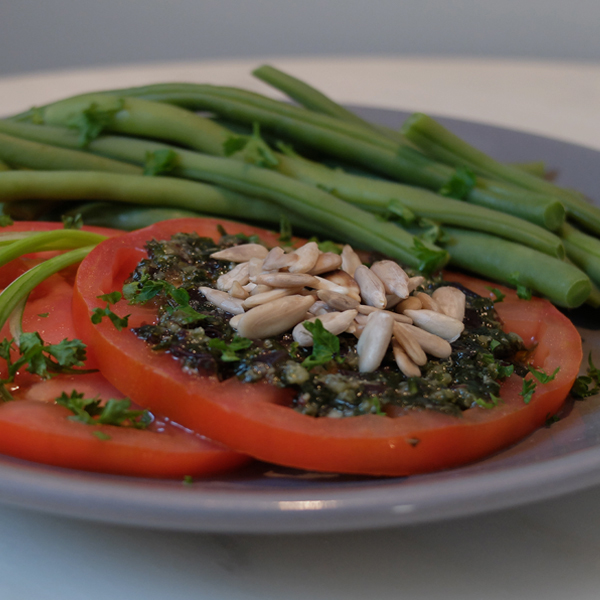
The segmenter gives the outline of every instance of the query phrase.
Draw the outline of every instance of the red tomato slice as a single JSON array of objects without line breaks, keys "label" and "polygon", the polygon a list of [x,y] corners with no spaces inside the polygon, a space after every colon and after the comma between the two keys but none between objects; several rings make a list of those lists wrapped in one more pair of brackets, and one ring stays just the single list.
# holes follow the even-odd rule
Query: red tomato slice
[{"label": "red tomato slice", "polygon": [[[118,399],[126,397],[98,373],[82,375],[61,375],[47,381],[23,371],[17,375],[13,391],[16,401],[0,404],[0,452],[11,456],[52,465],[93,471],[136,476],[180,478],[186,475],[198,477],[236,468],[248,462],[249,458],[226,448],[158,416],[145,431],[106,425],[92,426],[70,420],[72,413],[65,408],[55,404],[54,400],[64,391],[69,395],[73,389],[89,397],[113,398]],[[56,343],[77,337],[71,309],[75,271],[75,266],[52,276],[32,292],[23,316],[23,331],[38,331],[46,343]],[[30,224],[19,223],[9,229],[44,231],[55,228],[61,228],[59,224],[36,223]],[[33,255],[23,260],[21,267],[26,268],[40,259]],[[108,236],[121,235],[121,231],[92,228]],[[6,325],[1,333],[0,339],[11,336]],[[6,377],[6,364],[1,364],[0,375]],[[93,361],[87,360],[85,368],[95,368]],[[111,439],[98,439],[99,433]]]},{"label": "red tomato slice", "polygon": [[[470,408],[457,418],[432,411],[416,411],[397,417],[369,415],[339,419],[315,418],[301,414],[288,407],[289,392],[263,384],[242,384],[234,378],[221,383],[215,379],[183,373],[174,359],[153,351],[129,330],[117,331],[107,320],[92,326],[90,314],[100,303],[96,296],[121,289],[124,280],[144,254],[143,245],[149,239],[168,239],[173,233],[196,231],[199,235],[217,237],[217,223],[223,224],[228,233],[258,234],[268,243],[274,243],[274,234],[248,226],[209,219],[185,219],[165,222],[101,243],[83,262],[77,274],[73,307],[79,334],[91,347],[105,377],[141,404],[168,415],[175,420],[256,458],[289,466],[320,471],[395,476],[426,472],[457,466],[485,456],[511,444],[544,424],[546,418],[560,408],[578,372],[582,354],[580,336],[568,319],[545,300],[518,301],[512,297],[498,307],[507,327],[538,346],[532,353],[533,364],[549,373],[560,364],[560,371],[553,381],[545,385],[538,384],[532,400],[526,405],[519,393],[523,381],[514,375],[502,386],[502,405],[494,409]],[[113,309],[120,315],[130,314],[131,327],[155,320],[154,310],[122,303]]]}]

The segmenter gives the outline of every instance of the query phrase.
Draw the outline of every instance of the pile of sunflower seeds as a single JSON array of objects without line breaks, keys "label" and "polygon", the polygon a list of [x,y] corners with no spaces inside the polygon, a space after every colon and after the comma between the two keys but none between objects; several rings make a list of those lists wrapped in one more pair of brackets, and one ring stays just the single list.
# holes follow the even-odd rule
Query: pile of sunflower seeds
[{"label": "pile of sunflower seeds", "polygon": [[424,280],[421,276],[411,277],[393,260],[380,260],[367,267],[349,245],[345,245],[341,254],[320,251],[316,242],[309,242],[295,250],[287,251],[280,246],[269,250],[262,245],[250,243],[236,246],[211,254],[211,258],[235,263],[234,267],[216,281],[217,288],[201,287],[200,291],[215,306],[233,315],[229,323],[240,336],[252,339],[273,337],[292,330],[293,339],[302,346],[312,346],[312,334],[304,327],[305,323],[320,320],[326,330],[335,335],[347,332],[356,336],[360,372],[373,372],[379,367],[391,343],[396,363],[405,376],[421,376],[420,367],[426,364],[428,355],[446,359],[451,353],[451,343],[459,338],[463,330],[466,298],[463,292],[451,286],[437,288],[431,295],[417,290]]}]

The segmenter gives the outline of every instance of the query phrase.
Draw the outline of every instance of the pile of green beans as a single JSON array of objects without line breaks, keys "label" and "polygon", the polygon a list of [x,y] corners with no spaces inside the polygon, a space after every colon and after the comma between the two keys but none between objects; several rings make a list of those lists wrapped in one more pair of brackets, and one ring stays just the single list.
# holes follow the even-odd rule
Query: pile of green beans
[{"label": "pile of green beans", "polygon": [[[21,205],[41,218],[78,210],[95,223],[131,229],[163,218],[196,214],[217,215],[275,226],[284,216],[296,230],[382,252],[414,268],[439,268],[448,262],[504,283],[519,283],[565,307],[576,307],[586,301],[596,307],[600,300],[600,250],[587,251],[587,236],[600,246],[598,239],[578,231],[572,221],[594,233],[600,232],[600,211],[582,199],[579,193],[558,187],[540,177],[540,165],[505,165],[485,156],[424,115],[411,116],[401,132],[366,122],[310,86],[265,64],[253,74],[289,95],[300,107],[240,89],[201,84],[171,83],[91,93],[70,98],[0,121],[0,200],[11,214]],[[457,167],[468,167],[474,174],[474,184],[460,200],[440,195],[440,190],[454,177]],[[164,173],[148,177],[148,160],[160,155],[172,157]],[[436,239],[417,235],[427,226],[443,233]],[[60,203],[84,202],[71,208]],[[234,123],[237,132],[222,123]],[[243,149],[254,145],[254,154]],[[100,114],[100,126],[92,121]],[[257,125],[265,138],[256,135]]]}]

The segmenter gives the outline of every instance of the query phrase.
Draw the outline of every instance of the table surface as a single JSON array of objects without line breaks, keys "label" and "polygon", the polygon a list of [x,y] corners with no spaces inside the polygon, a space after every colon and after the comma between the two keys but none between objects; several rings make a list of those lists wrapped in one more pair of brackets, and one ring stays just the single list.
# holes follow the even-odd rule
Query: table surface
[{"label": "table surface", "polygon": [[[384,530],[314,535],[224,535],[155,531],[84,522],[0,506],[0,598],[7,600],[31,598],[41,600],[198,598],[203,600],[272,599],[398,599],[492,600],[504,598],[597,600],[600,587],[600,486],[567,496],[495,513],[437,523]],[[372,58],[349,58],[241,60],[126,66],[117,68],[32,74],[0,79],[0,114],[7,115],[68,95],[89,90],[137,85],[159,81],[192,81],[241,86],[278,97],[249,74],[252,68],[266,61],[304,79],[342,103],[427,112],[518,129],[600,149],[600,64],[440,59]]]}]

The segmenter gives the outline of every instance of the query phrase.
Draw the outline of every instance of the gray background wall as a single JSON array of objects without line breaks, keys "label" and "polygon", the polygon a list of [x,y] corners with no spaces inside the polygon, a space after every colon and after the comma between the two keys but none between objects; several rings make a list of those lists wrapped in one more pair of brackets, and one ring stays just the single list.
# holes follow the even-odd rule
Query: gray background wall
[{"label": "gray background wall", "polygon": [[0,75],[51,69],[184,59],[199,59],[277,55],[360,54],[451,55],[600,60],[600,0],[218,0],[0,0]]}]

